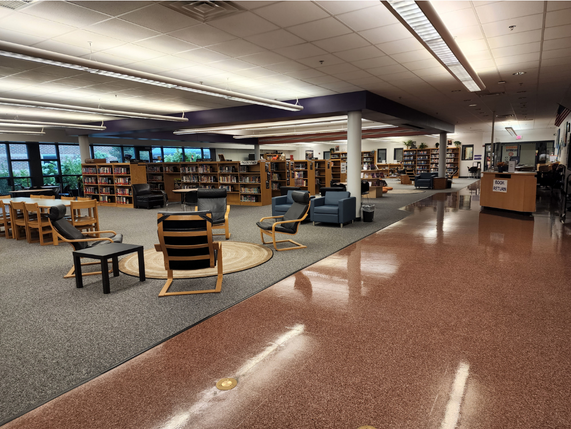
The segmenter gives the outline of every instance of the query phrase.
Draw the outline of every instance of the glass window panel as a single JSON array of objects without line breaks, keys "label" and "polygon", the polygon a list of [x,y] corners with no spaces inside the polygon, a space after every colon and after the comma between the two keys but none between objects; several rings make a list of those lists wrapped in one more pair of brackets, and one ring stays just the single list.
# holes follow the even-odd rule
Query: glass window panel
[{"label": "glass window panel", "polygon": [[[124,146],[123,148],[124,156],[127,157],[127,155],[130,155],[134,160],[135,156],[135,148],[133,147]],[[127,158],[124,160],[127,161]]]},{"label": "glass window panel", "polygon": [[212,158],[210,149],[202,149],[203,153],[204,160],[205,159],[210,159]]},{"label": "glass window panel", "polygon": [[121,150],[120,146],[93,146],[94,158],[99,159],[106,159],[107,162],[116,161],[121,161]]},{"label": "glass window panel", "polygon": [[17,190],[21,189],[28,188],[31,186],[31,180],[28,178],[15,178],[14,181],[14,188]]},{"label": "glass window panel", "polygon": [[193,162],[201,160],[202,156],[202,152],[201,149],[193,148],[184,148],[184,153],[185,161],[189,162]]},{"label": "glass window panel", "polygon": [[28,158],[27,147],[25,144],[9,144],[10,155],[12,160],[22,159],[23,160],[27,160]]},{"label": "glass window panel", "polygon": [[464,145],[466,146],[462,146],[462,160],[473,160],[473,145]]},{"label": "glass window panel", "polygon": [[164,161],[167,162],[181,162],[183,161],[183,157],[182,148],[166,147],[164,149],[163,147],[164,157]]},{"label": "glass window panel", "polygon": [[57,185],[57,182],[56,177],[50,177],[44,176],[43,179],[43,185]]},{"label": "glass window panel", "polygon": [[13,176],[16,177],[26,177],[30,176],[29,162],[25,161],[12,161],[12,168]]},{"label": "glass window panel", "polygon": [[9,175],[8,163],[7,156],[7,149],[6,144],[0,144],[0,177],[8,177]]},{"label": "glass window panel", "polygon": [[81,175],[81,159],[79,146],[75,145],[60,145],[59,149],[61,165],[61,171],[63,175]]},{"label": "glass window panel", "polygon": [[10,186],[9,187],[8,179],[0,179],[0,195],[9,195],[9,192],[12,190]]},{"label": "glass window panel", "polygon": [[153,147],[152,150],[152,159],[155,161],[162,160],[162,148],[160,147]]},{"label": "glass window panel", "polygon": [[49,159],[57,159],[56,145],[41,144],[39,145],[41,158],[42,160]]},{"label": "glass window panel", "polygon": [[58,164],[57,160],[52,160],[50,161],[42,161],[42,175],[45,176],[49,176],[58,175],[59,173]]},{"label": "glass window panel", "polygon": [[143,150],[139,151],[139,159],[144,162],[150,162],[150,152],[148,151],[141,151]]}]

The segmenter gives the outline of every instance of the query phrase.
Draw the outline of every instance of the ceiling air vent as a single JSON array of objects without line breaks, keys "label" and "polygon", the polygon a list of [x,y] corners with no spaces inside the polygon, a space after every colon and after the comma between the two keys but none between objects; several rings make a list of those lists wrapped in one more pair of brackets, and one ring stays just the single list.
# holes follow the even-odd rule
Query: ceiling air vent
[{"label": "ceiling air vent", "polygon": [[13,10],[17,10],[23,7],[28,5],[34,1],[32,0],[15,0],[11,1],[0,1],[0,7],[2,7]]},{"label": "ceiling air vent", "polygon": [[169,1],[161,3],[162,5],[201,22],[209,22],[223,17],[227,17],[242,12],[246,10],[231,1]]}]

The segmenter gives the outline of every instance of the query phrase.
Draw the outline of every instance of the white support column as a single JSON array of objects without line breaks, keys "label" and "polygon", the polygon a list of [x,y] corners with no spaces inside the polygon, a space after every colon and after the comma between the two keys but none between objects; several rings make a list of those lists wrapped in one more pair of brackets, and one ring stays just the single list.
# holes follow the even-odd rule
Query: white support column
[{"label": "white support column", "polygon": [[356,197],[356,215],[357,219],[361,219],[361,164],[362,114],[361,110],[348,112],[347,137],[347,189],[352,196]]},{"label": "white support column", "polygon": [[255,159],[258,160],[260,160],[260,145],[257,143],[255,144],[254,145]]},{"label": "white support column", "polygon": [[446,166],[447,136],[447,132],[440,132],[439,154],[438,177],[446,177]]},{"label": "white support column", "polygon": [[89,140],[88,136],[79,136],[78,139],[80,151],[80,154],[81,162],[84,163],[86,159],[92,158],[91,157],[89,149]]}]

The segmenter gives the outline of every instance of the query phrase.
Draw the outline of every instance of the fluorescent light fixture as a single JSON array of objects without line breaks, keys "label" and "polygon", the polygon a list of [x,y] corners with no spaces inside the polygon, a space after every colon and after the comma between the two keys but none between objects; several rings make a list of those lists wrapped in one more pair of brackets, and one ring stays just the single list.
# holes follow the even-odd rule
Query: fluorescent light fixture
[{"label": "fluorescent light fixture", "polygon": [[187,122],[189,118],[167,116],[115,110],[97,108],[93,108],[56,103],[35,101],[4,98],[0,98],[0,105],[5,105],[19,107],[39,108],[49,110],[68,111],[78,113],[87,113],[98,114],[117,117],[137,118],[159,120],[177,122]]},{"label": "fluorescent light fixture", "polygon": [[[307,135],[320,134],[335,133],[341,131],[347,131],[346,123],[344,126],[337,127],[311,131],[310,130],[277,132],[273,132],[262,134],[238,135],[233,136],[234,139],[255,138],[261,138],[277,136],[300,135]],[[395,128],[395,126],[389,125],[380,126],[376,125],[369,126],[360,128],[363,130],[373,130],[391,128]]]},{"label": "fluorescent light fixture", "polygon": [[481,91],[486,88],[484,84],[472,68],[442,21],[429,1],[397,0],[387,0],[382,2],[431,53],[445,68],[471,92]]},{"label": "fluorescent light fixture", "polygon": [[55,66],[73,69],[78,71],[107,76],[114,78],[134,81],[139,83],[192,92],[250,104],[254,104],[291,111],[298,111],[303,110],[303,106],[226,90],[149,73],[112,65],[77,57],[4,41],[0,41],[0,56],[15,58]]},{"label": "fluorescent light fixture", "polygon": [[518,136],[514,129],[512,128],[514,127],[505,127],[506,130],[511,136],[516,137]]},{"label": "fluorescent light fixture", "polygon": [[42,130],[43,131],[34,131],[14,130],[0,130],[0,134],[13,134],[32,135],[43,135],[46,133]]},{"label": "fluorescent light fixture", "polygon": [[35,128],[71,128],[93,130],[101,131],[107,128],[103,125],[99,126],[80,124],[63,123],[55,122],[34,121],[20,120],[0,119],[0,126],[26,127]]}]

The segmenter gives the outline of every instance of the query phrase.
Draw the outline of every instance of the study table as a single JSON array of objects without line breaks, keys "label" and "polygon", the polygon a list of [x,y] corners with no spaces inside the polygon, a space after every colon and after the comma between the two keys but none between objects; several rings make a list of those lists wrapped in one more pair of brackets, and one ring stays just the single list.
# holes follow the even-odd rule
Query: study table
[{"label": "study table", "polygon": [[186,188],[184,189],[176,189],[172,191],[175,193],[180,193],[181,195],[181,206],[189,205],[192,204],[196,205],[197,201],[197,194],[198,188]]}]

